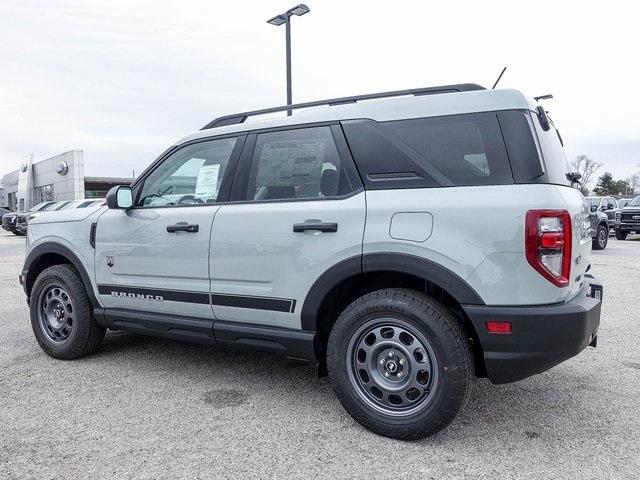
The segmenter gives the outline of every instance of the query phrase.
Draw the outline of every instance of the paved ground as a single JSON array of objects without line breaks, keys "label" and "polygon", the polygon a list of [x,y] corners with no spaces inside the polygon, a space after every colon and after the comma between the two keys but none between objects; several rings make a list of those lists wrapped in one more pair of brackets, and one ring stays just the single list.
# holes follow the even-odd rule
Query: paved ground
[{"label": "paved ground", "polygon": [[621,242],[612,238],[605,252],[594,252],[593,271],[606,285],[598,349],[590,348],[577,357],[544,374],[511,385],[495,386],[486,381],[476,381],[473,399],[452,426],[436,436],[417,443],[405,443],[379,437],[361,428],[341,409],[326,379],[318,379],[311,366],[265,354],[239,353],[120,333],[108,333],[102,350],[89,358],[68,362],[51,359],[40,350],[31,333],[26,303],[16,279],[23,259],[24,240],[0,230],[0,478],[245,478],[462,478],[640,478],[640,237]]}]

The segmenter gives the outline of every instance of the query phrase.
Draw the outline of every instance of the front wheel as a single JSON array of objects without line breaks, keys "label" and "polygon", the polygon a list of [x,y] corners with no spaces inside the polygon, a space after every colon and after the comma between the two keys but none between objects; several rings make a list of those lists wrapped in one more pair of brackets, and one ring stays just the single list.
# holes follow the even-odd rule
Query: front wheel
[{"label": "front wheel", "polygon": [[604,226],[605,225],[600,225],[596,231],[596,235],[592,242],[592,248],[595,250],[603,250],[606,248],[608,240],[609,231],[608,227]]},{"label": "front wheel", "polygon": [[615,235],[617,240],[626,240],[628,233],[626,232],[624,232],[618,229],[615,230]]},{"label": "front wheel", "polygon": [[327,348],[327,363],[330,380],[340,401],[349,414],[363,426],[381,435],[402,440],[413,440],[433,435],[451,423],[468,399],[473,368],[471,354],[467,340],[457,321],[445,307],[422,293],[401,289],[386,289],[364,295],[348,306],[339,317],[331,332]]},{"label": "front wheel", "polygon": [[40,346],[49,356],[59,359],[74,359],[87,355],[97,349],[104,337],[106,330],[95,322],[88,297],[83,285],[76,271],[70,265],[54,265],[44,270],[35,281],[30,294],[30,313],[33,332]]}]

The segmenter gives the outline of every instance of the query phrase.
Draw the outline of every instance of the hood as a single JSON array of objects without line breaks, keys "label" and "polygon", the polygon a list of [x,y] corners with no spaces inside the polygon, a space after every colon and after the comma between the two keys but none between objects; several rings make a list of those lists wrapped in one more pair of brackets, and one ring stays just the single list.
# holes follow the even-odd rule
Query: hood
[{"label": "hood", "polygon": [[640,206],[626,206],[619,210],[623,213],[636,213],[640,212]]},{"label": "hood", "polygon": [[75,208],[64,210],[55,211],[35,212],[31,214],[35,216],[28,222],[33,225],[40,224],[82,221],[100,209],[106,209],[106,206],[90,206],[83,208]]}]

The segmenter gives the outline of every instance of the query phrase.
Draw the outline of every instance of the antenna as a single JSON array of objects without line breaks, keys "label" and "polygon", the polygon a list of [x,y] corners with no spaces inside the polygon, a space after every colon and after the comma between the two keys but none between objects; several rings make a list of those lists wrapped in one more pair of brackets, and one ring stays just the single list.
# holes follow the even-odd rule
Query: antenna
[{"label": "antenna", "polygon": [[501,79],[507,68],[507,66],[505,66],[502,70],[494,84],[492,88],[493,89],[495,89]]},{"label": "antenna", "polygon": [[547,95],[538,96],[534,97],[534,100],[536,101],[543,100],[552,99],[554,98],[552,94],[545,94]]}]

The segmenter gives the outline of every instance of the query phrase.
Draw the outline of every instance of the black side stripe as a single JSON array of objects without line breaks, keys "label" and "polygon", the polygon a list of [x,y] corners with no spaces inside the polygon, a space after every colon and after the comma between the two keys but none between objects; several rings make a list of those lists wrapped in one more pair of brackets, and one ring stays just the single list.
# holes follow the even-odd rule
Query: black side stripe
[{"label": "black side stripe", "polygon": [[153,288],[155,289],[113,285],[98,285],[98,294],[142,300],[157,301],[171,301],[196,304],[212,305],[283,312],[294,313],[297,300],[267,297],[218,294],[211,294],[204,292],[196,292]]},{"label": "black side stripe", "polygon": [[211,294],[213,305],[231,307],[235,307],[284,312],[293,313],[295,309],[296,300],[265,297],[246,296],[219,294]]}]

